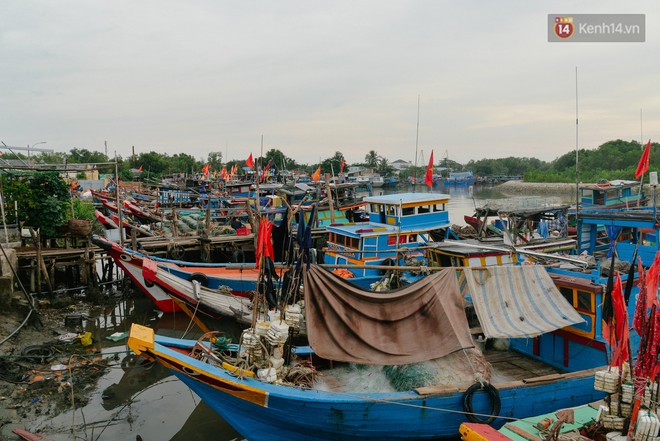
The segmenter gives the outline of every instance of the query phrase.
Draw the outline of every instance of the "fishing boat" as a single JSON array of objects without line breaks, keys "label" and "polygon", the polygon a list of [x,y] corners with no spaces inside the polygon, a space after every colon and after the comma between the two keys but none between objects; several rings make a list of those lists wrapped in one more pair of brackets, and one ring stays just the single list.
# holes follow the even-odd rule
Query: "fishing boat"
[{"label": "fishing boat", "polygon": [[358,196],[358,184],[349,182],[339,183],[340,182],[324,183],[319,184],[318,182],[314,184],[317,188],[317,195],[320,199],[316,201],[308,199],[295,207],[299,208],[304,216],[305,222],[309,223],[312,218],[312,212],[314,212],[313,227],[318,228],[325,228],[329,225],[334,224],[352,223],[352,215],[353,211],[358,209],[366,204],[361,196]]},{"label": "fishing boat", "polygon": [[[208,264],[167,259],[150,256],[146,256],[138,251],[134,251],[108,239],[93,235],[92,242],[106,251],[114,261],[143,293],[154,302],[157,308],[164,312],[174,312],[180,309],[170,294],[159,285],[143,277],[143,268],[146,258],[156,262],[168,273],[174,277],[192,284],[192,280],[198,282],[202,288],[217,291],[222,289],[225,294],[237,297],[247,297],[248,293],[256,289],[259,271],[253,268],[246,268],[241,264],[236,265],[228,264]],[[188,304],[194,308],[199,303],[195,300]],[[185,300],[182,295],[179,300]]]},{"label": "fishing boat", "polygon": [[[651,303],[656,303],[658,299],[658,276],[652,276],[660,266],[660,259],[656,258],[646,278],[642,263],[638,262],[640,292],[637,298],[631,327],[637,334],[644,336],[635,344],[628,338],[630,322],[623,306],[626,300],[621,281],[617,276],[612,286],[611,297],[614,308],[615,320],[609,323],[611,333],[609,342],[612,347],[610,365],[605,369],[597,371],[594,376],[593,389],[607,394],[604,400],[562,410],[539,414],[526,418],[510,421],[498,430],[483,424],[465,421],[459,428],[463,441],[493,441],[524,440],[528,441],[555,440],[654,440],[660,433],[660,421],[658,417],[660,389],[659,376],[660,370],[657,355],[660,344],[660,338],[654,329],[657,325],[658,313],[656,306],[648,307]],[[632,348],[636,348],[636,354],[629,353]]]},{"label": "fishing boat", "polygon": [[[332,225],[327,225],[328,237],[324,255],[324,263],[332,265],[351,265],[356,267],[349,269],[353,276],[349,281],[369,290],[371,285],[382,280],[385,273],[382,269],[370,269],[369,266],[395,265],[405,265],[406,259],[413,260],[418,264],[423,264],[423,253],[419,248],[431,241],[430,232],[448,228],[450,224],[447,206],[451,195],[434,193],[403,193],[370,197],[363,199],[367,204],[368,222]],[[414,276],[410,273],[406,277],[411,281],[423,275]]]},{"label": "fishing boat", "polygon": [[459,186],[462,185],[466,186],[475,184],[476,180],[472,172],[470,170],[465,172],[450,172],[448,176],[444,177],[442,176],[438,176],[437,179],[434,179],[434,184],[453,185]]},{"label": "fishing boat", "polygon": [[642,187],[638,181],[618,180],[602,180],[597,183],[591,184],[582,184],[578,186],[580,197],[580,210],[594,210],[630,208],[648,205],[649,199],[643,194]]},{"label": "fishing boat", "polygon": [[[479,332],[489,339],[509,337],[511,345],[485,346],[482,352],[470,336],[473,328],[465,313],[459,281],[453,268],[442,269],[411,285],[389,293],[367,293],[313,264],[305,274],[304,289],[307,332],[310,346],[290,349],[287,338],[291,324],[285,315],[265,323],[257,318],[257,325],[245,330],[236,352],[216,343],[218,334],[210,333],[197,340],[182,340],[156,335],[152,329],[133,324],[128,344],[133,351],[162,363],[246,438],[252,440],[300,440],[391,439],[412,440],[457,437],[460,424],[467,418],[501,427],[506,418],[525,418],[565,406],[576,406],[602,399],[604,393],[593,389],[594,368],[606,364],[604,356],[582,355],[595,342],[587,337],[562,346],[553,338],[553,332],[582,323],[580,315],[555,287],[542,266],[514,266],[462,271],[477,315]],[[600,326],[600,311],[592,321]],[[502,308],[503,297],[510,307]],[[350,370],[356,377],[344,376]]]},{"label": "fishing boat", "polygon": [[555,250],[570,250],[575,249],[576,241],[568,237],[568,216],[570,205],[533,197],[522,197],[503,200],[495,200],[489,201],[476,208],[473,216],[464,216],[465,222],[474,228],[475,234],[469,235],[485,243],[532,247],[541,251],[550,249]]}]

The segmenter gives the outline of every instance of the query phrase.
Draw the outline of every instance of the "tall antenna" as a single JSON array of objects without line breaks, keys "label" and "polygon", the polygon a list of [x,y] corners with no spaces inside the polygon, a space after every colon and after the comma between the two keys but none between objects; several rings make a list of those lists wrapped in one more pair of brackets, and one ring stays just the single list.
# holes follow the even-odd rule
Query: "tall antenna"
[{"label": "tall antenna", "polygon": [[419,127],[420,107],[420,96],[418,93],[418,105],[416,133],[415,155],[415,162],[413,172],[413,193],[416,183],[417,160],[418,152]]},{"label": "tall antenna", "polygon": [[[579,141],[579,133],[578,126],[579,122],[578,115],[578,69],[576,65],[575,70],[575,115],[576,119],[575,132],[575,151],[576,161],[575,165],[576,169],[576,227],[579,214],[579,163],[578,159],[579,153],[578,149]],[[578,233],[578,241],[580,236]],[[580,245],[578,242],[578,247]]]},{"label": "tall antenna", "polygon": [[644,146],[643,139],[643,123],[642,110],[640,107],[640,145]]}]

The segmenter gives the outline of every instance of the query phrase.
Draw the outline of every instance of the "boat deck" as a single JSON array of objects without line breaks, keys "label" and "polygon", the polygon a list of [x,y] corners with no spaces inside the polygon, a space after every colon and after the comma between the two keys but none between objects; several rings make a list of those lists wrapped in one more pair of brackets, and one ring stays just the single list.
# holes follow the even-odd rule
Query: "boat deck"
[{"label": "boat deck", "polygon": [[[402,370],[398,373],[387,372],[382,366],[347,365],[342,363],[319,373],[318,381],[314,388],[320,390],[340,392],[363,392],[394,391],[391,382],[398,382],[403,380],[407,377],[418,375],[415,365],[411,365],[411,371]],[[562,371],[537,360],[533,359],[514,351],[489,349],[485,351],[485,359],[491,366],[491,383],[495,385],[563,373]],[[469,363],[460,351],[436,361],[436,371],[432,371],[438,386],[427,386],[417,389],[425,393],[446,392],[450,389],[457,391],[464,390],[474,383],[475,376]]]},{"label": "boat deck", "polygon": [[492,365],[492,374],[491,383],[495,384],[500,383],[542,376],[561,373],[562,371],[537,360],[525,356],[519,353],[512,351],[503,351],[488,349],[485,353],[486,360]]}]

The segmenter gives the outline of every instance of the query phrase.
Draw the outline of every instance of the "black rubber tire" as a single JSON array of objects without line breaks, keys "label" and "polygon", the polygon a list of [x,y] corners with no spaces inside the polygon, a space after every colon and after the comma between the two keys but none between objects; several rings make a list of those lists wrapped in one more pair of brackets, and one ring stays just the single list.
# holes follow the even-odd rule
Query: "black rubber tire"
[{"label": "black rubber tire", "polygon": [[203,286],[208,288],[209,282],[208,278],[205,274],[197,272],[198,273],[194,273],[189,277],[189,281],[193,282],[194,281],[200,282],[199,283]]},{"label": "black rubber tire", "polygon": [[53,357],[54,353],[53,349],[51,347],[43,345],[34,345],[25,347],[20,354],[28,359],[36,363],[46,363],[47,360]]},{"label": "black rubber tire", "polygon": [[[496,420],[501,409],[501,401],[499,395],[499,391],[489,383],[485,382],[482,383],[478,382],[468,388],[463,395],[463,408],[466,413],[466,418],[471,422],[476,423],[489,424]],[[487,392],[491,400],[492,406],[490,416],[487,418],[482,418],[474,414],[472,403],[472,399],[475,392],[480,390],[483,390]]]}]

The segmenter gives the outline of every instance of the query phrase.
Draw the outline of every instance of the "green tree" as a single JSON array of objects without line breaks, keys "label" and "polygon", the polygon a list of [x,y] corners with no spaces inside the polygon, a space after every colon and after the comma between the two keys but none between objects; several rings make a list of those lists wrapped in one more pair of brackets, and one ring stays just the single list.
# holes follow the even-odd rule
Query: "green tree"
[{"label": "green tree", "polygon": [[222,162],[223,156],[221,152],[210,152],[208,155],[207,159],[207,163],[211,165],[211,169],[214,170],[221,170],[222,166]]},{"label": "green tree", "polygon": [[394,171],[393,167],[389,165],[389,162],[387,158],[381,156],[378,160],[378,164],[376,170],[379,174],[383,176],[387,176],[391,175]]},{"label": "green tree", "polygon": [[366,166],[371,168],[373,169],[377,167],[378,163],[378,159],[379,157],[375,150],[370,150],[365,157],[365,162]]},{"label": "green tree", "polygon": [[69,193],[67,184],[59,177],[57,173],[37,173],[30,178],[27,186],[29,193],[27,202],[26,219],[26,224],[39,229],[42,237],[47,238],[57,236],[58,228],[66,222],[66,213],[69,206]]},{"label": "green tree", "polygon": [[342,161],[345,160],[343,154],[337,150],[333,156],[322,161],[321,168],[323,173],[334,173],[335,177],[340,171]]},{"label": "green tree", "polygon": [[67,161],[71,163],[91,163],[108,162],[107,156],[103,153],[96,151],[93,152],[86,149],[73,148],[70,152],[67,157]]}]

